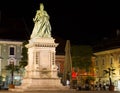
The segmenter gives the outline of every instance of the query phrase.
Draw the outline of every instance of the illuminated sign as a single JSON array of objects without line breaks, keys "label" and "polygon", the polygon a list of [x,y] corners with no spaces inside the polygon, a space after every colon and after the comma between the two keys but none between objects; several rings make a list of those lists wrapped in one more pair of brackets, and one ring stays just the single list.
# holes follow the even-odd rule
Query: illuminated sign
[{"label": "illuminated sign", "polygon": [[72,74],[72,79],[76,79],[77,75],[77,73],[73,71]]}]

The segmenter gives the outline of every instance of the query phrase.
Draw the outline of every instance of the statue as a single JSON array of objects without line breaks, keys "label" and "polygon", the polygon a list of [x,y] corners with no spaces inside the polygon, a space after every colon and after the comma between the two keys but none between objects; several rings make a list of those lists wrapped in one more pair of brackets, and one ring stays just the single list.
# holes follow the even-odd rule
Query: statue
[{"label": "statue", "polygon": [[49,20],[49,16],[45,10],[44,11],[44,6],[41,2],[40,6],[40,10],[37,10],[37,12],[35,18],[33,18],[34,23],[35,23],[33,31],[31,35],[31,39],[37,37],[51,37],[51,26]]}]

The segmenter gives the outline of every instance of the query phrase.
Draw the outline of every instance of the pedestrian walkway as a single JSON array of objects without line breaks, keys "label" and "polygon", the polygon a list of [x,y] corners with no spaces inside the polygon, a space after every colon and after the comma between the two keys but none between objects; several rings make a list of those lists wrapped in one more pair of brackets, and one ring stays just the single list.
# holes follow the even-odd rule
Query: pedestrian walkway
[{"label": "pedestrian walkway", "polygon": [[[0,93],[111,93],[111,91],[78,91],[73,89],[69,89],[71,90],[42,90],[34,92],[33,91],[29,92],[12,92],[8,90],[0,90]],[[119,91],[112,91],[112,92],[116,93],[120,93]]]}]

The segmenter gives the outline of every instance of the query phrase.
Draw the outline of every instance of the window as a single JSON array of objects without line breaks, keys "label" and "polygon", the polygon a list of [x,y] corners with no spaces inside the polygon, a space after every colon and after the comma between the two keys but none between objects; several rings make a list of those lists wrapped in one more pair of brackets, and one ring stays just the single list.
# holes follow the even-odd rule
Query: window
[{"label": "window", "polygon": [[95,63],[96,66],[98,66],[98,60],[96,60]]},{"label": "window", "polygon": [[11,59],[9,64],[14,64],[14,60],[12,59]]},{"label": "window", "polygon": [[14,47],[10,47],[10,54],[8,55],[14,55]]},{"label": "window", "polygon": [[119,65],[120,63],[120,56],[119,54],[118,59]]},{"label": "window", "polygon": [[105,65],[105,62],[103,57],[102,61],[102,65]]},{"label": "window", "polygon": [[111,56],[110,60],[110,64],[113,64],[113,58]]},{"label": "window", "polygon": [[119,76],[120,74],[120,68],[119,70]]}]

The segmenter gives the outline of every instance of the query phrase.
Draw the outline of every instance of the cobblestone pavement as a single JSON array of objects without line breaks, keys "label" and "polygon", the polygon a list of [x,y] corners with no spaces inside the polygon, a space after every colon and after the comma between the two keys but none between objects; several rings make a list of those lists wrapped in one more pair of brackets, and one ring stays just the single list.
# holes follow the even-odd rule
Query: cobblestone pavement
[{"label": "cobblestone pavement", "polygon": [[0,90],[0,93],[109,93],[113,92],[116,93],[120,93],[120,91],[83,91],[71,90],[72,89],[64,91],[62,90],[56,90],[52,91],[46,90],[36,91],[32,92],[34,91],[28,92],[14,92],[6,90]]}]

